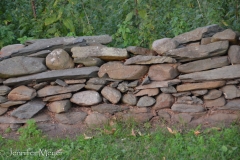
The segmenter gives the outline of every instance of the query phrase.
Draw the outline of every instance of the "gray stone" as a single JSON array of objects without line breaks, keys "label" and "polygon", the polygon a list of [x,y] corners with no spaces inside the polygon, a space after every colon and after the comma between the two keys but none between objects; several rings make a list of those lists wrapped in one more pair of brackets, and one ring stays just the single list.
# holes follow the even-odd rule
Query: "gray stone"
[{"label": "gray stone", "polygon": [[93,113],[89,115],[88,115],[86,119],[85,118],[85,123],[90,127],[95,127],[99,125],[103,125],[108,123],[108,118],[103,115],[104,114],[97,113]]},{"label": "gray stone", "polygon": [[146,96],[144,95],[151,96],[155,96],[159,94],[159,89],[157,88],[149,88],[151,89],[146,89],[140,90],[137,94],[136,92],[135,96]]},{"label": "gray stone", "polygon": [[161,93],[161,94],[156,97],[156,102],[154,106],[152,108],[155,110],[157,110],[165,108],[170,108],[173,104],[175,101],[174,97],[170,94]]},{"label": "gray stone", "polygon": [[122,98],[122,102],[128,105],[135,106],[137,103],[137,99],[135,95],[128,93],[130,94],[124,94],[124,96]]},{"label": "gray stone", "polygon": [[240,89],[239,89],[234,85],[227,85],[221,88],[221,89],[226,99],[233,99],[239,97],[240,97]]},{"label": "gray stone", "polygon": [[128,87],[136,87],[139,83],[139,81],[137,80],[134,81],[127,84]]},{"label": "gray stone", "polygon": [[222,31],[223,29],[219,26],[215,24],[211,25],[203,27],[198,28],[188,32],[186,32],[175,37],[173,39],[179,42],[180,44],[185,43],[201,40],[201,39],[206,37],[210,37],[216,33]]},{"label": "gray stone", "polygon": [[240,64],[240,46],[236,45],[232,45],[232,47],[231,45],[228,51],[228,54],[231,64]]},{"label": "gray stone", "polygon": [[27,103],[23,105],[22,105],[12,112],[11,115],[12,116],[22,119],[27,119],[31,118],[42,109],[44,108],[45,104],[45,102],[44,102],[39,99],[35,99],[31,101],[30,101]]},{"label": "gray stone", "polygon": [[8,94],[11,90],[11,88],[7,86],[0,86],[0,95],[3,96]]},{"label": "gray stone", "polygon": [[158,53],[160,55],[161,55],[166,52],[172,49],[178,48],[176,47],[180,44],[175,40],[170,38],[162,38],[164,39],[155,40],[152,45],[152,49]]},{"label": "gray stone", "polygon": [[202,38],[201,41],[201,45],[206,45],[210,43],[211,43],[211,37],[205,37],[207,38]]},{"label": "gray stone", "polygon": [[227,56],[223,56],[221,57],[215,57],[202,60],[198,60],[198,61],[191,62],[184,64],[178,66],[178,71],[184,73],[189,73],[202,71],[211,69],[218,68],[229,65],[230,64]]},{"label": "gray stone", "polygon": [[41,89],[37,92],[39,98],[40,97],[44,97],[54,95],[65,93],[74,92],[81,90],[85,85],[83,84],[78,84],[74,85],[69,85],[68,87],[54,86],[48,86]]},{"label": "gray stone", "polygon": [[0,104],[8,101],[8,99],[6,97],[0,96]]},{"label": "gray stone", "polygon": [[47,97],[43,98],[43,101],[57,101],[70,98],[72,97],[72,93],[64,93],[66,94],[61,94]]},{"label": "gray stone", "polygon": [[213,35],[211,39],[211,42],[222,41],[226,40],[230,42],[232,44],[236,44],[237,42],[237,34],[231,29],[227,29],[221,32],[219,32]]},{"label": "gray stone", "polygon": [[55,114],[55,116],[56,120],[60,122],[60,123],[67,124],[71,125],[76,124],[81,122],[82,123],[85,119],[87,117],[87,113],[83,112],[69,112],[67,113]]},{"label": "gray stone", "polygon": [[24,86],[20,86],[18,87],[13,89],[8,95],[8,99],[14,101],[27,101],[33,99],[35,97],[36,97],[37,94],[35,89]]},{"label": "gray stone", "polygon": [[71,50],[72,54],[73,53],[72,57],[75,58],[80,58],[93,57],[100,58],[100,59],[109,61],[112,60],[122,60],[128,58],[128,54],[126,50],[127,49],[115,48],[108,47],[96,46],[87,46],[85,47],[73,47]]},{"label": "gray stone", "polygon": [[151,80],[161,81],[174,79],[176,77],[180,74],[179,73],[177,69],[178,64],[160,64],[156,65],[151,65],[149,69],[148,75]]},{"label": "gray stone", "polygon": [[117,89],[123,93],[127,92],[129,88],[128,87],[128,82],[124,81],[125,82],[121,82],[120,85],[119,83]]},{"label": "gray stone", "polygon": [[141,97],[138,102],[137,105],[139,107],[149,107],[155,104],[156,100],[154,98],[146,96],[142,97]]},{"label": "gray stone", "polygon": [[193,118],[194,117],[186,113],[182,113],[178,114],[173,115],[173,117],[172,118],[176,121],[182,123],[187,123],[191,122],[191,121]]},{"label": "gray stone", "polygon": [[198,112],[203,112],[205,110],[203,106],[201,105],[197,105],[183,104],[172,104],[174,105],[170,108],[174,111],[181,112],[189,112],[193,113]]},{"label": "gray stone", "polygon": [[205,101],[206,100],[211,100],[216,99],[222,96],[222,91],[214,89],[212,90],[211,90],[207,93],[209,94],[207,94],[203,97]]},{"label": "gray stone", "polygon": [[8,108],[4,108],[0,107],[0,116],[5,114],[8,110]]},{"label": "gray stone", "polygon": [[10,127],[12,131],[17,131],[21,126],[22,128],[23,124],[19,124],[15,123],[17,124],[10,124]]},{"label": "gray stone", "polygon": [[178,60],[181,62],[186,62],[196,60],[203,59],[216,56],[224,55],[227,51],[229,46],[229,42],[227,41],[221,41],[217,42],[211,43],[207,45],[201,45],[197,47],[193,46],[185,47],[172,50],[170,50],[164,54],[167,56],[169,56]]},{"label": "gray stone", "polygon": [[51,51],[49,50],[44,50],[40,51],[36,53],[34,53],[30,55],[27,56],[31,57],[35,57],[42,58],[46,58],[49,53],[51,53]]},{"label": "gray stone", "polygon": [[[59,79],[81,79],[95,77],[97,76],[97,73],[99,69],[98,67],[84,67],[82,68],[77,68],[61,70],[56,70],[45,72],[40,73],[32,75],[16,78],[12,78],[8,79],[3,82],[5,85],[9,85],[24,84],[28,84],[29,82],[36,81],[37,83],[42,82],[54,80]],[[63,73],[64,71],[64,75]]]},{"label": "gray stone", "polygon": [[208,90],[202,89],[204,90],[196,90],[190,92],[195,96],[202,96],[208,93]]},{"label": "gray stone", "polygon": [[142,113],[147,113],[151,112],[151,109],[146,107],[140,107],[142,108],[137,107],[133,107],[129,109],[129,113],[139,114]]},{"label": "gray stone", "polygon": [[0,104],[0,107],[4,108],[8,108],[12,106],[18,105],[26,103],[26,101],[7,101],[7,102]]},{"label": "gray stone", "polygon": [[13,52],[15,52],[25,47],[24,45],[20,44],[14,44],[12,45],[3,46],[5,47],[1,48],[0,53],[1,53],[0,56],[0,61],[6,58],[9,58]]},{"label": "gray stone", "polygon": [[160,110],[157,112],[159,117],[164,120],[168,122],[171,120],[171,116],[168,112],[161,110]]},{"label": "gray stone", "polygon": [[49,110],[52,112],[57,113],[67,112],[71,107],[72,106],[70,101],[68,100],[63,100],[59,101],[56,101],[52,102],[47,105]]},{"label": "gray stone", "polygon": [[80,79],[76,80],[72,79],[74,80],[64,80],[66,84],[67,82],[68,86],[70,84],[82,84],[86,82],[86,79]]},{"label": "gray stone", "polygon": [[114,104],[118,103],[121,98],[122,97],[121,92],[116,89],[111,87],[106,86],[102,89],[101,93],[104,97],[112,103]]},{"label": "gray stone", "polygon": [[48,82],[41,82],[43,83],[39,83],[33,86],[34,89],[37,90],[41,89],[48,85]]},{"label": "gray stone", "polygon": [[155,51],[147,49],[148,48],[144,48],[136,46],[130,46],[126,48],[127,51],[133,54],[138,55],[146,55],[150,56],[157,55],[157,53]]},{"label": "gray stone", "polygon": [[87,84],[92,83],[90,84],[100,85],[104,85],[108,82],[107,81],[105,78],[101,78],[95,77],[97,78],[90,78],[87,82]]},{"label": "gray stone", "polygon": [[149,76],[146,76],[143,80],[141,84],[142,85],[150,84],[151,82],[149,78]]},{"label": "gray stone", "polygon": [[101,101],[102,103],[102,98],[100,94],[98,92],[94,91],[83,91],[81,92],[75,93],[70,100],[72,102],[79,105],[88,106],[99,104]]},{"label": "gray stone", "polygon": [[63,87],[67,87],[69,85],[67,83],[62,80],[58,79],[54,82],[57,84]]},{"label": "gray stone", "polygon": [[226,82],[226,85],[235,85],[239,84],[239,81],[237,80],[230,80]]},{"label": "gray stone", "polygon": [[172,94],[174,97],[178,97],[187,96],[191,95],[191,92],[180,92]]},{"label": "gray stone", "polygon": [[231,79],[235,79],[240,78],[240,74],[239,69],[240,71],[240,65],[230,65],[232,66],[227,66],[220,68],[207,71],[205,71],[193,73],[182,75],[179,76],[179,79],[185,81],[201,81],[214,80],[225,79],[223,80]]},{"label": "gray stone", "polygon": [[16,57],[4,60],[0,62],[0,78],[7,78],[20,76],[32,74],[46,71],[47,69],[45,65],[44,64],[44,59],[42,58],[37,58],[18,56],[20,57]]},{"label": "gray stone", "polygon": [[164,87],[159,89],[162,91],[162,92],[168,94],[169,93],[173,94],[171,93],[177,93],[177,90],[172,86],[168,86],[170,87]]},{"label": "gray stone", "polygon": [[170,57],[162,56],[147,56],[137,55],[139,56],[135,56],[126,60],[124,64],[124,65],[137,64],[154,64],[169,63],[176,63],[176,60]]},{"label": "gray stone", "polygon": [[214,107],[220,107],[225,105],[226,103],[226,101],[224,97],[222,95],[222,97],[212,100],[204,100],[205,106],[205,107],[209,108]]},{"label": "gray stone", "polygon": [[112,104],[98,104],[100,105],[92,106],[91,108],[92,110],[100,113],[105,113],[114,114],[116,112],[122,111],[122,108],[120,106]]},{"label": "gray stone", "polygon": [[167,87],[181,83],[182,82],[178,79],[173,79],[175,80],[161,81],[152,81],[150,84],[137,86],[136,89],[143,89],[154,88],[158,88]]},{"label": "gray stone", "polygon": [[74,58],[74,63],[81,64],[83,64],[85,66],[99,66],[100,67],[103,63],[104,65],[104,61],[99,58],[93,57],[88,57],[80,58],[76,57],[78,58]]},{"label": "gray stone", "polygon": [[125,66],[122,62],[110,62],[103,64],[100,68],[98,74],[99,77],[101,77],[105,76],[106,73],[110,78],[120,80],[134,80],[142,78],[147,72],[148,71],[148,67],[143,65],[129,65]]},{"label": "gray stone", "polygon": [[228,100],[227,102],[224,106],[216,108],[218,109],[225,110],[240,110],[240,98],[236,98],[238,99]]},{"label": "gray stone", "polygon": [[104,86],[105,85],[100,85],[90,84],[91,83],[87,84],[86,83],[85,87],[87,90],[91,90],[100,91]]},{"label": "gray stone", "polygon": [[175,104],[185,104],[196,105],[194,104],[198,105],[202,105],[203,103],[204,102],[200,99],[194,96],[190,97],[192,96],[184,96],[182,97],[178,97],[178,98]]},{"label": "gray stone", "polygon": [[[8,116],[0,116],[0,123],[7,124],[19,124],[26,123],[29,119],[20,119],[13,117],[11,117],[7,115]],[[30,119],[31,120],[34,120],[36,122],[43,122],[51,120],[51,117],[49,115],[42,113],[44,114],[39,114]]]}]

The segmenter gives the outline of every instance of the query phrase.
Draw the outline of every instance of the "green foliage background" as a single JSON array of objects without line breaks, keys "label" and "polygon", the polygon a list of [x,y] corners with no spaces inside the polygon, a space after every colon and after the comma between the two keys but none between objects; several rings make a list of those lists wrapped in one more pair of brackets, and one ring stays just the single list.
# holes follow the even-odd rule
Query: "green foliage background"
[{"label": "green foliage background", "polygon": [[[231,28],[236,31],[240,31],[240,4],[239,0],[163,0],[123,0],[119,1],[107,0],[35,0],[0,0],[0,47],[9,44],[18,42],[17,39],[22,37],[47,38],[61,36],[72,36],[93,35],[108,34],[114,36],[114,41],[111,45],[119,47],[123,47],[131,45],[136,45],[146,47],[150,47],[154,40],[166,37],[172,37],[179,34],[196,28],[202,26],[213,24],[218,24],[224,27]],[[34,18],[32,10],[31,1],[35,2],[37,18]]]}]

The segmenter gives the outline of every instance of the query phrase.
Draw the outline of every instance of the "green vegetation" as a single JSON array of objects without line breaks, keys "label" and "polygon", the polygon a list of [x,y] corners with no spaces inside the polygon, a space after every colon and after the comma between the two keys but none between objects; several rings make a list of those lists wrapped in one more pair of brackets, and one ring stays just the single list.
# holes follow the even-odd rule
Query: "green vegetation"
[{"label": "green vegetation", "polygon": [[[29,121],[25,128],[20,129],[20,136],[19,140],[11,140],[0,137],[0,159],[8,160],[13,159],[95,159],[157,159],[163,160],[172,159],[209,159],[207,160],[225,159],[238,160],[240,156],[240,128],[236,126],[219,130],[219,128],[209,128],[199,132],[200,126],[194,130],[189,130],[183,134],[175,131],[164,129],[159,129],[153,132],[149,132],[148,127],[139,131],[137,126],[132,124],[121,124],[119,123],[113,126],[108,126],[103,129],[97,129],[97,134],[96,131],[94,137],[83,135],[75,139],[48,139],[40,133],[33,121]],[[91,135],[89,130],[86,134]],[[26,154],[21,156],[20,154]]]},{"label": "green vegetation", "polygon": [[240,32],[240,4],[238,0],[181,0],[162,0],[161,2],[157,0],[151,0],[147,1],[141,0],[126,0],[122,1],[102,0],[50,0],[43,0],[39,1],[33,0],[20,0],[14,1],[0,0],[0,47],[13,43],[17,43],[17,39],[23,37],[46,38],[69,35],[74,36],[90,35],[109,34],[114,37],[114,41],[111,45],[122,47],[134,45],[149,47],[152,42],[157,39],[167,37],[172,37],[179,34],[196,28],[202,26],[213,24],[218,24],[224,27],[231,28]]}]

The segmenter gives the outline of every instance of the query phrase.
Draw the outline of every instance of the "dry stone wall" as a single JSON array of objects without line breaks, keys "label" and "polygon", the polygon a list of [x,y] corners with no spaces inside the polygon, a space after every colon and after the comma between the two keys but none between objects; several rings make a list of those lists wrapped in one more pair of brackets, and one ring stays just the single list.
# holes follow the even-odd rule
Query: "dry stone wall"
[{"label": "dry stone wall", "polygon": [[[209,121],[218,122],[236,120],[239,115],[233,113],[240,110],[240,44],[239,33],[229,29],[224,29],[216,25],[210,25],[179,35],[173,38],[166,38],[153,41],[152,50],[135,46],[131,46],[125,49],[104,46],[112,41],[111,37],[107,35],[70,38],[65,37],[61,38],[44,39],[27,41],[25,45],[10,45],[1,49],[0,74],[1,81],[0,92],[0,123],[25,123],[27,119],[34,118],[37,122],[51,119],[41,111],[45,109],[53,113],[54,119],[60,123],[70,125],[81,123],[89,125],[99,125],[108,122],[112,119],[123,120],[133,119],[138,122],[142,123],[153,120],[160,119],[170,122],[183,120],[188,123],[205,123]],[[209,115],[209,111],[228,111],[230,112]],[[72,107],[85,109],[72,112]]]}]

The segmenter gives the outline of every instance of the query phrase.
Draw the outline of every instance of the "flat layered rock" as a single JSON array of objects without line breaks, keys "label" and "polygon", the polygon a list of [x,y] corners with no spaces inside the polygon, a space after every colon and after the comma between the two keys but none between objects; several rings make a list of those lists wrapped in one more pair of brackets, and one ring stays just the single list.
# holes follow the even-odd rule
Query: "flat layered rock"
[{"label": "flat layered rock", "polygon": [[179,79],[185,81],[204,81],[221,80],[236,79],[240,78],[240,74],[239,69],[240,71],[240,65],[230,65],[232,66],[227,66],[220,68],[215,69],[207,71],[198,72],[182,75],[179,76]]},{"label": "flat layered rock", "polygon": [[228,100],[227,102],[224,106],[216,108],[218,109],[225,110],[240,110],[240,98],[236,98],[238,99]]},{"label": "flat layered rock", "polygon": [[204,27],[200,27],[191,31],[181,34],[173,38],[173,39],[177,41],[181,44],[190,42],[195,41],[201,40],[202,38],[209,37],[213,36],[214,34],[223,30],[221,27],[215,24],[213,25],[206,26]]},{"label": "flat layered rock", "polygon": [[60,122],[60,123],[67,124],[71,125],[79,123],[83,123],[83,122],[87,116],[87,113],[83,112],[70,112],[66,113],[56,114],[55,115],[56,120]]},{"label": "flat layered rock", "polygon": [[192,83],[182,84],[177,86],[177,91],[180,92],[189,91],[203,89],[212,89],[224,86],[227,83],[224,81],[206,81],[208,82],[196,83]]},{"label": "flat layered rock", "polygon": [[4,108],[8,108],[12,106],[19,105],[26,103],[26,101],[7,101],[7,102],[0,104],[0,107]]},{"label": "flat layered rock", "polygon": [[122,108],[120,106],[112,104],[108,104],[104,103],[105,104],[101,104],[94,106],[91,107],[92,110],[100,113],[105,113],[114,114],[116,112],[122,111]]},{"label": "flat layered rock", "polygon": [[167,94],[169,93],[173,94],[171,93],[177,93],[177,89],[176,91],[175,87],[171,86],[167,87],[160,88],[160,89],[163,93],[167,93]]},{"label": "flat layered rock", "polygon": [[240,97],[240,89],[239,89],[234,85],[227,85],[221,88],[221,89],[226,99],[233,99],[239,97]]},{"label": "flat layered rock", "polygon": [[8,111],[8,108],[1,108],[0,106],[0,116],[4,114]]},{"label": "flat layered rock", "polygon": [[79,92],[74,94],[70,100],[72,102],[79,105],[88,106],[99,104],[101,101],[102,103],[102,98],[100,94],[98,92],[94,91],[93,91],[87,90],[89,91],[85,91]]},{"label": "flat layered rock", "polygon": [[78,58],[74,58],[74,63],[81,64],[82,64],[87,67],[92,66],[98,66],[100,67],[103,63],[104,65],[104,61],[99,58],[93,57],[86,57],[82,58],[76,57]]},{"label": "flat layered rock", "polygon": [[43,101],[57,101],[70,98],[72,97],[72,93],[67,93],[65,94],[61,94],[47,97],[43,98]]},{"label": "flat layered rock", "polygon": [[54,81],[57,79],[81,79],[95,77],[97,76],[97,73],[99,69],[98,67],[84,67],[82,68],[77,68],[61,70],[56,70],[45,72],[40,73],[32,75],[20,77],[18,78],[12,78],[8,79],[3,82],[6,85],[10,85],[23,84],[27,84],[33,81],[39,82],[50,81]]},{"label": "flat layered rock", "polygon": [[179,97],[192,95],[191,94],[191,92],[189,91],[187,92],[180,92],[171,94],[175,97]]},{"label": "flat layered rock", "polygon": [[226,40],[229,41],[229,42],[234,44],[235,43],[236,45],[237,41],[237,34],[231,29],[227,29],[221,32],[219,32],[213,35],[211,39],[211,42],[222,41]]},{"label": "flat layered rock", "polygon": [[175,104],[183,104],[198,105],[202,105],[203,103],[203,101],[201,99],[194,96],[190,97],[192,96],[181,96],[183,97],[178,97],[177,100]]},{"label": "flat layered rock", "polygon": [[206,89],[202,89],[204,90],[195,90],[190,92],[195,96],[202,96],[208,93],[208,90]]},{"label": "flat layered rock", "polygon": [[101,90],[104,86],[105,85],[101,85],[89,84],[91,83],[87,84],[86,83],[85,88],[88,90],[93,90],[97,91]]},{"label": "flat layered rock", "polygon": [[148,72],[148,75],[151,80],[160,81],[171,80],[178,76],[179,74],[178,70],[177,69],[178,64],[159,64],[155,65],[151,65]]},{"label": "flat layered rock", "polygon": [[146,55],[151,56],[156,55],[158,54],[154,51],[146,48],[135,46],[130,46],[126,48],[127,51],[133,54],[138,55]]},{"label": "flat layered rock", "polygon": [[174,49],[179,45],[178,41],[175,40],[170,38],[162,38],[164,39],[159,39],[154,41],[152,45],[152,49],[158,53],[160,55],[161,55],[166,52],[172,49]]},{"label": "flat layered rock", "polygon": [[154,64],[169,63],[176,63],[176,60],[170,57],[162,56],[147,56],[137,55],[139,56],[135,56],[126,60],[124,64],[124,65],[137,64]]},{"label": "flat layered rock", "polygon": [[117,119],[127,122],[131,121],[132,120],[133,120],[138,123],[143,123],[147,122],[154,116],[153,113],[149,112],[145,113],[141,113],[139,114],[133,113],[129,113],[118,116],[117,115]]},{"label": "flat layered rock", "polygon": [[218,68],[229,65],[230,63],[227,56],[222,56],[224,57],[215,57],[202,60],[200,60],[188,63],[181,65],[178,66],[178,71],[184,73],[189,73],[202,71],[211,69]]},{"label": "flat layered rock", "polygon": [[163,55],[168,56],[169,56],[178,60],[181,62],[187,62],[189,61],[203,59],[215,56],[225,55],[223,54],[227,53],[227,51],[229,46],[229,42],[227,41],[218,41],[220,42],[216,42],[205,45],[196,46],[192,46],[180,48],[172,50],[170,50]]},{"label": "flat layered rock", "polygon": [[8,99],[6,97],[0,96],[0,104],[8,101]]},{"label": "flat layered rock", "polygon": [[193,118],[194,117],[186,113],[179,113],[181,114],[177,114],[173,115],[172,119],[175,121],[182,123],[187,123],[191,122],[191,121]]},{"label": "flat layered rock", "polygon": [[20,76],[33,74],[46,71],[47,69],[47,68],[44,64],[44,59],[42,58],[38,58],[28,57],[18,56],[20,57],[16,57],[4,60],[0,62],[0,78],[5,78],[16,77]]},{"label": "flat layered rock", "polygon": [[148,89],[144,89],[139,91],[139,92],[134,95],[137,96],[146,96],[144,95],[151,96],[155,96],[159,94],[159,89],[157,88],[150,88]]},{"label": "flat layered rock", "polygon": [[86,85],[82,84],[77,84],[75,85],[69,85],[68,87],[56,86],[48,86],[41,89],[37,92],[38,96],[39,97],[43,97],[55,95],[60,94],[66,93],[79,91],[81,89]]},{"label": "flat layered rock", "polygon": [[6,58],[9,58],[13,52],[15,52],[25,47],[25,45],[19,44],[14,44],[12,45],[3,46],[5,47],[1,48],[0,53],[1,53],[0,56],[0,61]]},{"label": "flat layered rock", "polygon": [[147,66],[139,65],[124,65],[123,63],[119,62],[110,62],[103,64],[100,68],[98,74],[99,77],[101,77],[105,76],[106,73],[110,78],[114,79],[123,80],[134,80],[142,78],[147,72],[148,71],[148,67]]},{"label": "flat layered rock", "polygon": [[122,60],[128,58],[128,54],[126,49],[116,48],[107,47],[97,46],[88,46],[84,47],[73,47],[71,50],[72,54],[73,53],[72,57],[74,58],[78,58],[93,57],[100,58],[100,59],[109,61],[112,60]]},{"label": "flat layered rock", "polygon": [[178,79],[173,79],[175,80],[161,81],[153,81],[149,84],[145,85],[141,85],[135,88],[138,89],[143,89],[156,88],[167,87],[181,83],[182,82]]},{"label": "flat layered rock", "polygon": [[203,96],[204,100],[211,100],[216,99],[222,96],[222,91],[214,89],[212,90],[210,90],[207,94]]},{"label": "flat layered rock", "polygon": [[224,97],[222,95],[222,97],[212,100],[204,100],[205,105],[207,108],[216,107],[220,107],[225,105],[226,103],[226,101]]},{"label": "flat layered rock", "polygon": [[22,105],[12,112],[11,115],[12,116],[22,119],[27,119],[31,118],[36,114],[42,109],[44,108],[45,104],[45,102],[44,102],[39,99],[35,99],[31,101],[30,101],[27,103],[23,105]]},{"label": "flat layered rock", "polygon": [[201,105],[197,105],[183,104],[172,104],[174,105],[170,108],[174,111],[181,112],[188,112],[192,113],[199,112],[203,112],[205,110],[203,106]]},{"label": "flat layered rock", "polygon": [[11,90],[11,88],[7,86],[0,86],[0,95],[3,96],[8,94]]},{"label": "flat layered rock", "polygon": [[20,86],[18,87],[13,89],[8,95],[8,99],[14,101],[25,101],[33,99],[35,97],[36,97],[37,94],[35,89],[28,87],[24,86]]},{"label": "flat layered rock", "polygon": [[161,93],[161,94],[156,97],[156,102],[154,106],[152,108],[155,110],[157,110],[165,108],[171,108],[171,107],[175,101],[173,96],[170,94]]},{"label": "flat layered rock", "polygon": [[42,113],[44,114],[39,114],[30,119],[20,119],[13,117],[7,116],[9,115],[5,116],[0,116],[0,123],[5,124],[20,124],[25,123],[29,120],[34,120],[36,122],[43,122],[51,120],[51,117],[49,115]]}]

